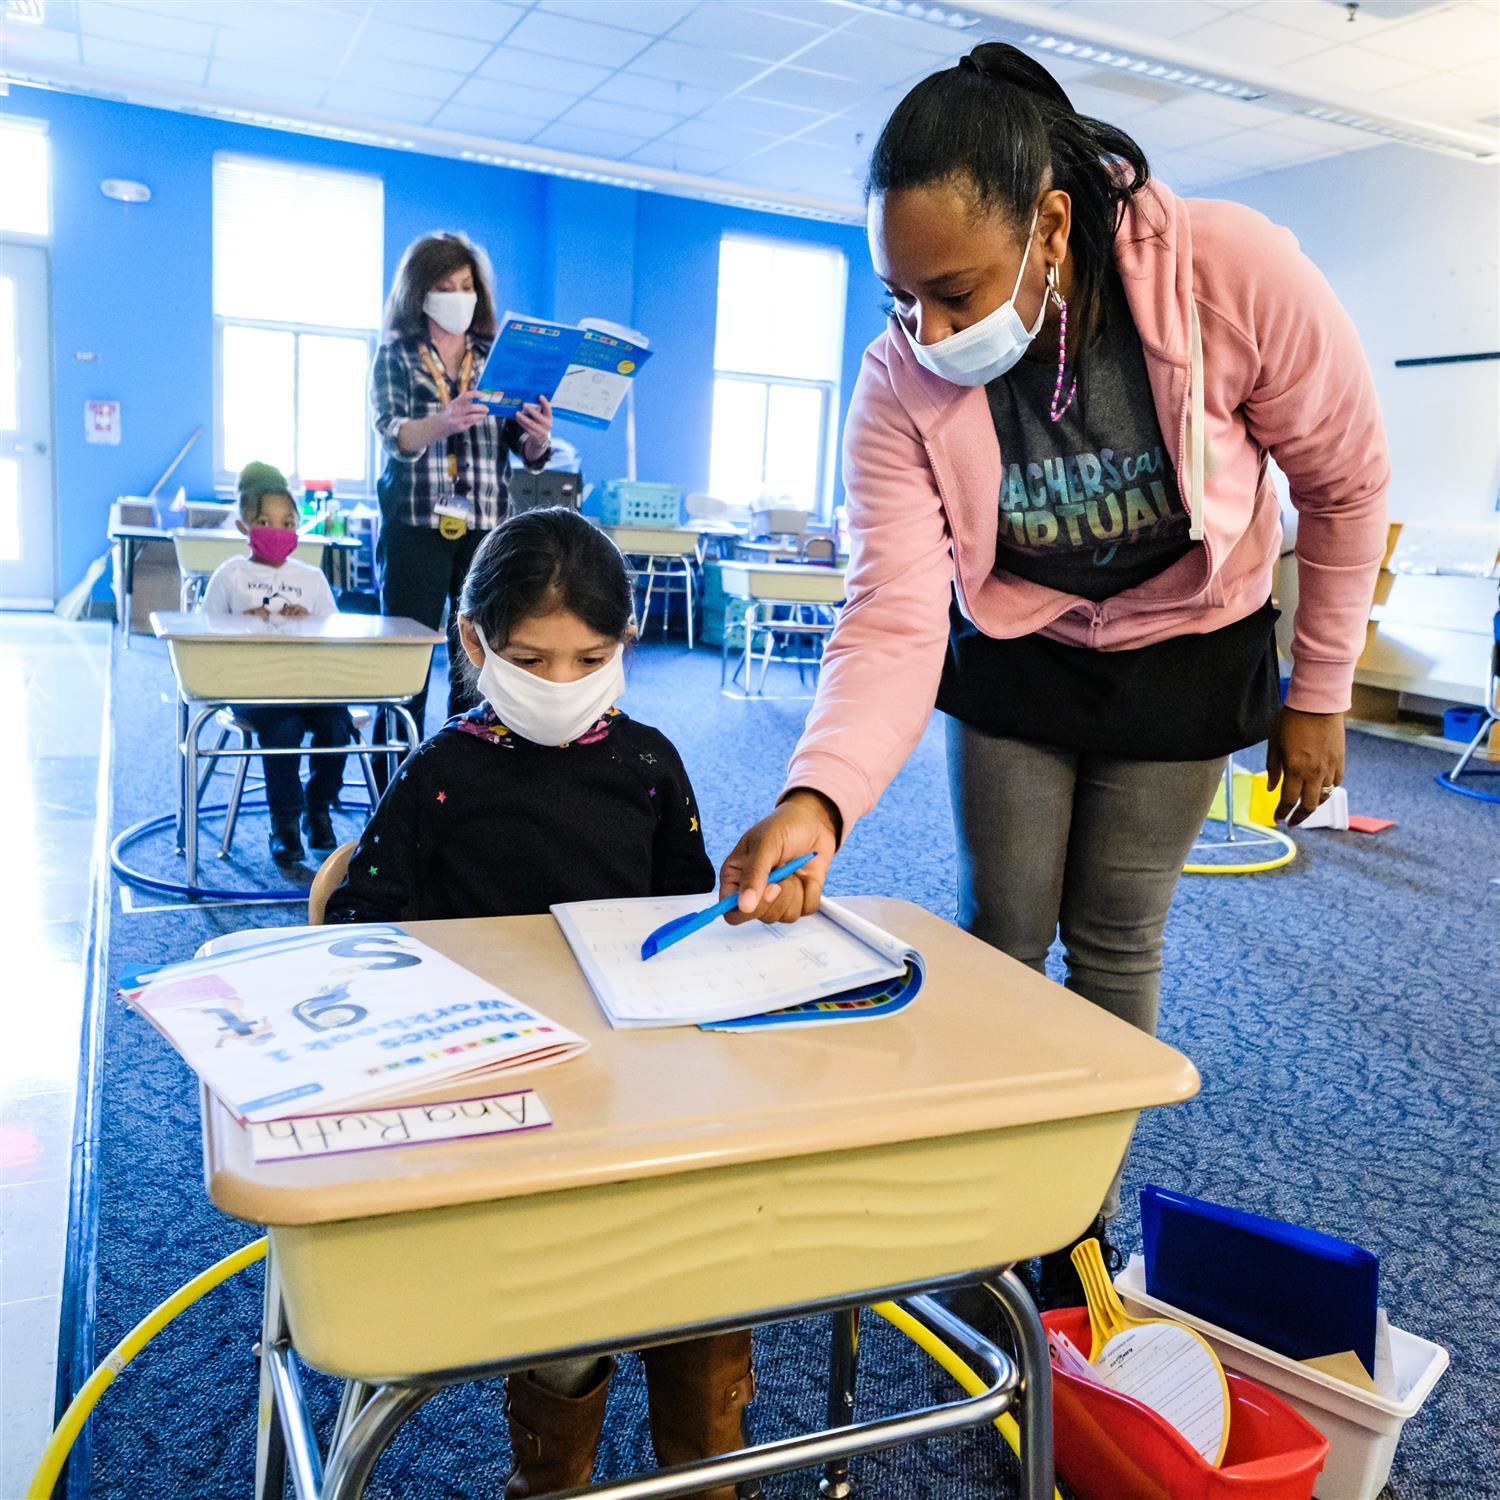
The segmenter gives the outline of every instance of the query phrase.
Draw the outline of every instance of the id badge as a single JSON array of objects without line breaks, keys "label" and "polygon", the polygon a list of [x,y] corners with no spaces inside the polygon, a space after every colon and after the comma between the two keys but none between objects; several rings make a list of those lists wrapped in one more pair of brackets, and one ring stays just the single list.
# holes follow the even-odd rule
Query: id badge
[{"label": "id badge", "polygon": [[471,513],[467,507],[454,503],[445,503],[434,506],[434,513],[439,519],[438,529],[441,537],[450,541],[456,541],[462,538],[469,529]]}]

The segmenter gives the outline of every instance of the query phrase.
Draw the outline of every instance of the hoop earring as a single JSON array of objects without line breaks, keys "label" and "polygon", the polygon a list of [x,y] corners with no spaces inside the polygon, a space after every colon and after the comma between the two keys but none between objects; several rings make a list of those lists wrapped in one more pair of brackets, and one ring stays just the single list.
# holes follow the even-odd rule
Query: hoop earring
[{"label": "hoop earring", "polygon": [[1048,267],[1046,281],[1046,295],[1060,310],[1059,356],[1056,382],[1049,409],[1050,419],[1053,423],[1060,421],[1073,402],[1077,387],[1076,373],[1069,387],[1066,399],[1061,398],[1065,376],[1067,325],[1068,311],[1066,299],[1062,297],[1059,288],[1058,265],[1054,263]]}]

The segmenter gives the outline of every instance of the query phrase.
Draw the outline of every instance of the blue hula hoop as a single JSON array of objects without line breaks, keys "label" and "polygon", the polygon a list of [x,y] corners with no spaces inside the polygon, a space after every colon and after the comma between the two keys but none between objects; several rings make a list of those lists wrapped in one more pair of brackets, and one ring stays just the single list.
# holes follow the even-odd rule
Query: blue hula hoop
[{"label": "blue hula hoop", "polygon": [[[1493,804],[1500,804],[1500,794],[1486,792],[1459,784],[1450,778],[1449,772],[1436,773],[1435,781],[1447,791],[1476,800]],[[1495,774],[1484,772],[1477,774]]]},{"label": "blue hula hoop", "polygon": [[[309,886],[289,886],[279,891],[220,889],[167,880],[146,874],[127,864],[124,859],[125,851],[139,839],[177,823],[177,813],[167,813],[143,820],[126,828],[111,841],[108,864],[120,883],[151,893],[183,897],[190,901],[232,901],[251,904],[284,903],[307,895]],[[241,802],[240,812],[267,810],[268,805],[264,800]],[[226,803],[199,808],[199,817],[229,811]],[[341,799],[339,807],[369,812],[372,805],[367,801],[345,803]]]}]

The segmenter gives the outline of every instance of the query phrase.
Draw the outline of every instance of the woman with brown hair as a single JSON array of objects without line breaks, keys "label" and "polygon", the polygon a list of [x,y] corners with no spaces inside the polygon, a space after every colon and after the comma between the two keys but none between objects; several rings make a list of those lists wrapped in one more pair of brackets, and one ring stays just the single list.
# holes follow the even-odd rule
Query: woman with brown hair
[{"label": "woman with brown hair", "polygon": [[[459,591],[479,541],[505,518],[509,507],[508,480],[512,454],[531,470],[541,470],[550,457],[551,409],[545,397],[503,421],[491,414],[474,390],[497,330],[492,273],[485,253],[462,233],[440,231],[409,244],[398,267],[386,306],[383,343],[371,369],[370,394],[373,423],[386,457],[377,488],[382,515],[379,555],[382,614],[414,618],[436,630],[448,611],[450,630],[448,716],[461,713],[475,702],[452,634]],[[420,729],[424,721],[426,687],[410,706]]]}]

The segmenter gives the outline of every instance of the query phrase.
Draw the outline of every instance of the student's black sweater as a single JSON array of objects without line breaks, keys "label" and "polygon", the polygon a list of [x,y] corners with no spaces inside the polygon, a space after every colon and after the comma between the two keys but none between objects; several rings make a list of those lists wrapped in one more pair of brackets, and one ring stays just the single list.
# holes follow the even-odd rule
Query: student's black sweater
[{"label": "student's black sweater", "polygon": [[351,858],[347,879],[329,901],[326,920],[343,923],[538,914],[558,902],[706,892],[716,881],[706,853],[693,791],[677,751],[662,733],[614,710],[577,741],[562,747],[541,747],[505,730],[487,705],[453,720],[411,755],[388,787]]}]

